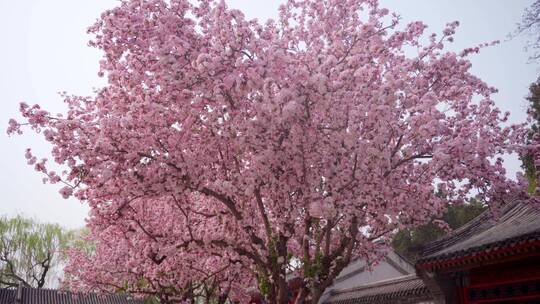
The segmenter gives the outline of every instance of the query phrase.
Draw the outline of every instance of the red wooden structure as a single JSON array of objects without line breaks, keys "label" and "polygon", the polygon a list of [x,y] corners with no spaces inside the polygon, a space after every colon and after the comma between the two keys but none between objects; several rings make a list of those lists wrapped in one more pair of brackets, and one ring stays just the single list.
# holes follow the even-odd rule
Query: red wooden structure
[{"label": "red wooden structure", "polygon": [[494,218],[489,211],[483,214],[447,237],[428,245],[424,251],[423,257],[416,265],[417,270],[432,289],[433,294],[448,303],[476,304],[487,303],[540,303],[540,211],[539,207],[517,202],[513,202],[505,207],[499,217]]}]

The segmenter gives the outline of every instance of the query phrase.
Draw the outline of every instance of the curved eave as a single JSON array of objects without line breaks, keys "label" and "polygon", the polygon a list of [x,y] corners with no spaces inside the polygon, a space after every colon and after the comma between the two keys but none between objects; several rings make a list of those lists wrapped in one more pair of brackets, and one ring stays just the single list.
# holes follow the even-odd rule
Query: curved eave
[{"label": "curved eave", "polygon": [[470,249],[465,251],[452,253],[451,255],[445,255],[422,259],[417,262],[416,268],[420,269],[433,271],[449,269],[474,267],[474,266],[496,262],[499,263],[529,256],[540,255],[540,241],[538,233],[535,233],[535,238],[525,236],[506,242],[502,244],[498,243]]}]

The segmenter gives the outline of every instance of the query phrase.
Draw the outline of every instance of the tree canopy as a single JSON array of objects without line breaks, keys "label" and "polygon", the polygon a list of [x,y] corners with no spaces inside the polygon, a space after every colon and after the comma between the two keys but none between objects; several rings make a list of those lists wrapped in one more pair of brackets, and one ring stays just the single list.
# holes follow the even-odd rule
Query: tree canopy
[{"label": "tree canopy", "polygon": [[526,99],[529,103],[528,110],[531,121],[530,128],[528,134],[527,143],[529,148],[527,152],[522,155],[522,166],[529,184],[528,191],[532,194],[538,195],[540,193],[540,189],[538,189],[538,179],[540,163],[538,163],[538,159],[540,135],[540,79],[530,85],[529,90],[529,94]]},{"label": "tree canopy", "polygon": [[401,26],[398,16],[379,6],[377,0],[290,0],[280,8],[278,20],[247,20],[241,11],[227,8],[223,1],[151,0],[124,1],[104,14],[89,30],[95,37],[90,44],[103,51],[100,74],[108,78],[108,84],[91,97],[65,95],[68,113],[53,115],[38,105],[20,104],[24,121],[10,120],[9,133],[19,133],[26,124],[51,143],[53,160],[67,168],[64,176],[48,169],[46,158],[40,160],[27,150],[28,163],[53,183],[66,183],[60,192],[65,198],[74,195],[92,208],[88,224],[94,252],[73,251],[69,271],[72,285],[82,290],[126,290],[140,294],[157,294],[165,303],[190,299],[210,282],[219,296],[247,302],[250,289],[258,289],[271,304],[288,302],[286,276],[293,273],[304,280],[295,301],[315,303],[344,267],[356,256],[371,260],[380,259],[396,230],[415,227],[441,216],[448,203],[461,203],[473,194],[494,208],[522,189],[506,177],[501,155],[521,150],[527,131],[520,125],[507,126],[508,113],[501,113],[490,97],[496,90],[471,73],[469,57],[486,44],[456,53],[444,50],[452,41],[458,22],[449,23],[440,34],[424,34],[427,26],[420,21]]},{"label": "tree canopy", "polygon": [[43,224],[30,219],[19,216],[12,218],[5,217],[0,217],[0,287],[15,287],[21,284],[37,288],[47,287],[58,282],[53,282],[54,279],[58,279],[59,271],[58,267],[61,262],[62,253],[61,252],[62,247],[66,244],[69,238],[69,233],[56,224]]}]

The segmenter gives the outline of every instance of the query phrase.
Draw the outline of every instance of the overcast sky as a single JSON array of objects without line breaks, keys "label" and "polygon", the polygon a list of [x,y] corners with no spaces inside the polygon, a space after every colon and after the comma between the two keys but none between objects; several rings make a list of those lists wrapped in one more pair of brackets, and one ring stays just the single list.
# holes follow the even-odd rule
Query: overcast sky
[{"label": "overcast sky", "polygon": [[[88,209],[74,199],[66,200],[61,198],[55,185],[42,185],[42,177],[25,163],[24,149],[31,146],[37,156],[48,156],[50,149],[41,137],[28,133],[23,136],[8,137],[5,132],[9,118],[20,118],[17,110],[19,102],[38,103],[54,114],[65,109],[56,92],[63,91],[79,95],[91,95],[94,88],[104,85],[103,79],[96,77],[100,52],[88,47],[86,30],[103,10],[115,6],[117,2],[112,0],[0,0],[0,148],[2,152],[0,159],[0,213],[9,215],[22,214],[34,217],[42,221],[55,222],[71,228],[83,226]],[[402,15],[403,23],[420,20],[428,24],[430,32],[440,32],[446,23],[457,20],[461,23],[455,42],[450,48],[457,50],[495,40],[502,40],[501,44],[484,50],[473,58],[473,72],[500,90],[495,99],[499,107],[512,113],[511,120],[517,122],[525,120],[526,103],[524,99],[529,84],[538,77],[538,65],[527,64],[528,54],[524,52],[525,38],[508,40],[507,35],[514,30],[525,7],[531,4],[533,0],[381,0],[382,5]],[[228,0],[229,5],[244,11],[248,17],[261,19],[274,18],[281,0]],[[506,165],[510,175],[514,175],[519,168],[519,162],[511,157]]]}]

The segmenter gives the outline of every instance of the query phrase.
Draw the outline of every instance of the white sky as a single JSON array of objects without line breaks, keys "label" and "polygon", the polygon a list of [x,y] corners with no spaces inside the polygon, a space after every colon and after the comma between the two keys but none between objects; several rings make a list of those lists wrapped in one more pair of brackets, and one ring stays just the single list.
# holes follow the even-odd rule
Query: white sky
[{"label": "white sky", "polygon": [[[104,80],[96,77],[100,52],[88,47],[86,30],[104,9],[115,6],[117,2],[112,0],[0,0],[0,139],[0,146],[2,153],[0,160],[0,213],[9,215],[22,214],[44,221],[55,222],[71,228],[83,226],[88,208],[73,199],[65,200],[61,198],[55,185],[42,185],[42,176],[27,165],[24,156],[24,149],[31,146],[37,156],[48,156],[50,149],[41,138],[28,132],[23,136],[8,137],[5,132],[9,118],[19,118],[18,103],[24,101],[30,104],[38,103],[54,113],[62,111],[63,105],[56,92],[61,91],[79,95],[91,95],[93,87],[104,85]],[[473,71],[483,79],[501,90],[494,98],[501,109],[511,111],[511,121],[524,121],[526,104],[524,97],[527,93],[529,84],[538,77],[538,65],[527,64],[528,53],[524,53],[525,37],[508,41],[507,35],[514,30],[524,8],[531,4],[532,0],[380,0],[382,5],[401,14],[403,18],[402,24],[419,19],[430,26],[429,31],[440,33],[446,23],[456,20],[460,21],[461,25],[452,48],[456,50],[495,40],[502,40],[501,44],[484,50],[473,58]],[[277,8],[283,0],[227,0],[231,6],[243,10],[249,17],[261,19],[277,16]],[[519,161],[510,158],[506,167],[513,176],[519,169]]]}]

